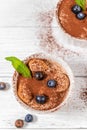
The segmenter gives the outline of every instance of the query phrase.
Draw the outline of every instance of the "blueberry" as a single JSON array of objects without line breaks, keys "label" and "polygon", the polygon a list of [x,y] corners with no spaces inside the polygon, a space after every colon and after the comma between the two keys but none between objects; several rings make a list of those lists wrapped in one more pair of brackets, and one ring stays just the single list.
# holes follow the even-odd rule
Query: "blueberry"
[{"label": "blueberry", "polygon": [[46,103],[46,101],[47,97],[44,95],[37,95],[36,98],[36,102],[40,104],[42,104]]},{"label": "blueberry", "polygon": [[6,84],[4,82],[0,82],[0,90],[4,90],[6,88]]},{"label": "blueberry", "polygon": [[43,72],[37,71],[39,72],[35,72],[34,76],[37,80],[41,80],[45,77],[44,76]]},{"label": "blueberry", "polygon": [[55,80],[51,79],[52,80],[48,80],[47,85],[48,87],[52,88],[56,87],[57,82]]},{"label": "blueberry", "polygon": [[27,114],[25,117],[25,121],[28,122],[32,122],[33,120],[33,116],[31,114]]},{"label": "blueberry", "polygon": [[79,20],[83,20],[86,16],[87,15],[82,12],[78,13],[76,16]]},{"label": "blueberry", "polygon": [[71,10],[73,10],[71,11],[75,14],[77,14],[82,11],[82,8],[78,5],[74,5]]}]

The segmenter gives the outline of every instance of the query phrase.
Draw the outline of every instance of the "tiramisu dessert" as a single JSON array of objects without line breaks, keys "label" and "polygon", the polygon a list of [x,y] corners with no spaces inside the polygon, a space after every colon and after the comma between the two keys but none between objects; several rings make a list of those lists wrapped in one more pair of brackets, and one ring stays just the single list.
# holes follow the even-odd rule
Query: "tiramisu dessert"
[{"label": "tiramisu dessert", "polygon": [[66,97],[70,87],[70,80],[67,74],[67,73],[63,67],[58,63],[48,59],[42,58],[40,58],[37,56],[33,57],[29,57],[25,62],[20,61],[18,58],[14,57],[7,57],[6,59],[12,62],[12,64],[17,71],[15,73],[13,79],[13,84],[15,88],[16,92],[17,95],[20,100],[25,104],[30,107],[34,109],[43,111],[44,110],[49,110],[55,108],[61,104],[64,100]]},{"label": "tiramisu dessert", "polygon": [[63,0],[61,1],[59,2],[61,3],[58,3],[56,12],[57,18],[61,26],[64,30],[67,33],[76,38],[81,39],[87,39],[87,0]]}]

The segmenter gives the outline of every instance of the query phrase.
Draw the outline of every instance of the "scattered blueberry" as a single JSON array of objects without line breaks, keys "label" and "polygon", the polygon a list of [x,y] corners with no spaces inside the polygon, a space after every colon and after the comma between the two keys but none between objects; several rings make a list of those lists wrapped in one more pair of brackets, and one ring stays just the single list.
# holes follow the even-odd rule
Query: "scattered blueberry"
[{"label": "scattered blueberry", "polygon": [[19,119],[15,121],[15,126],[18,128],[22,128],[24,125],[24,121],[20,119]]},{"label": "scattered blueberry", "polygon": [[0,90],[4,90],[6,88],[6,84],[4,82],[0,82]]},{"label": "scattered blueberry", "polygon": [[86,16],[87,15],[82,12],[78,13],[76,16],[79,20],[83,20]]},{"label": "scattered blueberry", "polygon": [[25,121],[28,122],[32,122],[33,118],[34,117],[30,114],[27,114],[25,117]]},{"label": "scattered blueberry", "polygon": [[37,103],[42,104],[44,104],[46,101],[47,97],[44,95],[37,95],[36,98]]},{"label": "scattered blueberry", "polygon": [[72,10],[73,13],[77,14],[82,11],[82,8],[78,5],[74,5],[71,10]]},{"label": "scattered blueberry", "polygon": [[44,76],[43,72],[37,71],[39,72],[35,72],[34,76],[37,80],[41,80],[45,77]]},{"label": "scattered blueberry", "polygon": [[51,79],[52,80],[48,80],[47,85],[48,87],[52,88],[56,87],[57,82],[55,80]]}]

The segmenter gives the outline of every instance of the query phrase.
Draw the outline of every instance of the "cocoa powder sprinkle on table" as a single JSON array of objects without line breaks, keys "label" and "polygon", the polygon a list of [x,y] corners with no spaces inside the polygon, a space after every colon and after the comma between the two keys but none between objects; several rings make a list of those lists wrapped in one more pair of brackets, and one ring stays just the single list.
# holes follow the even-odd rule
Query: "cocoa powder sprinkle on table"
[{"label": "cocoa powder sprinkle on table", "polygon": [[52,34],[52,28],[51,24],[52,26],[52,22],[54,15],[54,10],[46,12],[41,12],[38,16],[38,20],[40,27],[37,33],[37,37],[40,41],[39,46],[40,44],[40,46],[44,51],[44,48],[47,52],[48,50],[48,53],[53,53],[62,57],[63,59],[65,55],[66,56],[72,56],[76,55],[78,56],[79,54],[75,52],[65,48],[61,46],[60,45],[56,40]]},{"label": "cocoa powder sprinkle on table", "polygon": [[83,101],[86,106],[87,106],[87,88],[83,88],[80,95],[80,99]]}]

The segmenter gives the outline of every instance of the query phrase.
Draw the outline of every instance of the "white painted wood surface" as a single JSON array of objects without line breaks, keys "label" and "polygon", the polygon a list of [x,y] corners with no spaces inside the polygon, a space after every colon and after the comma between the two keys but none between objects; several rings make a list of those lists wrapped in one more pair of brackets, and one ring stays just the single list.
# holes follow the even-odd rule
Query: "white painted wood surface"
[{"label": "white painted wood surface", "polygon": [[[10,85],[10,88],[6,91],[0,91],[0,129],[12,129],[12,128],[16,129],[14,125],[15,120],[19,118],[25,119],[24,118],[24,116],[28,113],[30,113],[30,111],[23,108],[16,100],[13,93],[12,88],[12,75],[14,71],[14,70],[10,65],[4,58],[7,56],[16,56],[22,59],[36,52],[43,51],[43,49],[48,52],[49,46],[47,49],[47,44],[44,48],[41,46],[44,41],[37,37],[39,33],[40,35],[40,31],[46,32],[47,29],[48,31],[50,27],[49,23],[44,25],[44,19],[42,22],[39,20],[40,14],[43,14],[42,17],[47,13],[54,10],[57,2],[57,0],[43,0],[45,1],[39,0],[0,0],[0,81],[4,81]],[[53,113],[47,114],[41,114],[33,113],[35,118],[34,122],[24,126],[25,129],[30,128],[62,128],[68,129],[83,128],[87,128],[87,107],[84,103],[79,97],[80,97],[80,90],[87,87],[87,59],[86,52],[78,52],[78,54],[72,52],[68,54],[64,54],[66,49],[60,49],[58,52],[55,47],[54,51],[52,50],[48,53],[52,53],[60,56],[67,61],[71,68],[74,74],[75,78],[75,86],[73,90],[72,95],[69,99],[67,103],[67,104],[57,111]],[[56,31],[56,26],[54,26],[54,27]]]}]

